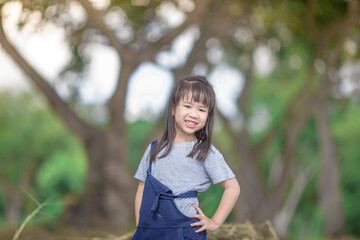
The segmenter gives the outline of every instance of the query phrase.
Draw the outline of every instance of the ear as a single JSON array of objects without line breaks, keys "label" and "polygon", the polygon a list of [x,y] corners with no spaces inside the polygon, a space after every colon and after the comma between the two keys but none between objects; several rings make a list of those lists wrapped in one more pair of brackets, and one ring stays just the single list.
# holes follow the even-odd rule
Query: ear
[{"label": "ear", "polygon": [[172,116],[176,115],[175,114],[175,108],[173,106],[172,111]]}]

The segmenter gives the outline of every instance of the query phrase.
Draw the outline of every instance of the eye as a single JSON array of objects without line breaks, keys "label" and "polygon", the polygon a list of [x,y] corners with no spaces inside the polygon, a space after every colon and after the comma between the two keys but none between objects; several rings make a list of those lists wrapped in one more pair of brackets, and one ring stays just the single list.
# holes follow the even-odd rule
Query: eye
[{"label": "eye", "polygon": [[189,105],[184,105],[185,108],[191,108],[191,106]]},{"label": "eye", "polygon": [[200,112],[206,112],[206,109],[200,109]]}]

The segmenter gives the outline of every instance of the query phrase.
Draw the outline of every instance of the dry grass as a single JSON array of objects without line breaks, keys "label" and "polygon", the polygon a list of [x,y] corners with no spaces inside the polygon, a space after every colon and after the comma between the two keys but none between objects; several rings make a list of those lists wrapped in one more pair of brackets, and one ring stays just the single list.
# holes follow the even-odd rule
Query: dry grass
[{"label": "dry grass", "polygon": [[271,223],[268,221],[262,224],[254,225],[247,221],[246,223],[242,224],[224,224],[216,231],[208,234],[208,240],[232,240],[236,239],[251,240],[279,240],[279,239]]},{"label": "dry grass", "polygon": [[[249,222],[242,224],[225,224],[221,226],[218,230],[210,233],[208,233],[208,240],[235,240],[239,239],[244,240],[279,240],[279,239],[271,223],[268,221],[258,225],[254,225]],[[112,239],[115,240],[130,240],[134,232],[130,232],[122,236]]]},{"label": "dry grass", "polygon": [[[20,236],[19,235],[19,240],[130,240],[133,234],[133,231],[129,232],[126,234],[120,235],[107,233],[103,233],[97,232],[95,233],[88,230],[82,230],[68,227],[64,228],[57,228],[53,230],[42,227],[27,226],[22,232]],[[259,225],[253,225],[251,227],[247,224],[228,224],[222,226],[217,232],[218,236],[215,236],[215,232],[208,235],[208,240],[217,240],[230,239],[234,240],[239,239],[243,240],[262,239],[273,239],[265,236],[267,235],[265,234],[262,236],[258,234],[249,235],[236,235],[239,233],[244,233],[245,231],[249,231],[253,233],[251,229],[252,228],[256,231],[260,231],[256,229],[258,229]],[[11,240],[17,228],[0,228],[0,240]],[[345,236],[340,238],[336,238],[336,240],[356,240],[360,240],[360,238],[358,238],[347,236]],[[329,238],[323,238],[317,240],[335,240],[335,239]],[[290,239],[281,239],[284,240],[292,240]],[[246,228],[246,225],[250,227],[250,228]]]}]

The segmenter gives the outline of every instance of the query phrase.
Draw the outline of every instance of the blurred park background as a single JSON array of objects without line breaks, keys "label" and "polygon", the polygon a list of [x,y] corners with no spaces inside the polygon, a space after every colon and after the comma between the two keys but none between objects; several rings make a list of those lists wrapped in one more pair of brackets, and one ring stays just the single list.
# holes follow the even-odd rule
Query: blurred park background
[{"label": "blurred park background", "polygon": [[[174,82],[187,75],[194,74],[205,75],[214,86],[217,96],[217,106],[214,141],[237,176],[241,186],[240,199],[227,222],[240,223],[248,220],[255,224],[270,220],[281,237],[289,239],[314,239],[347,236],[360,237],[360,82],[360,0],[258,0],[168,0],[34,0],[12,1],[0,0],[0,232],[14,231],[42,203],[47,202],[26,227],[53,231],[64,228],[81,229],[95,235],[94,229],[104,229],[107,233],[120,234],[135,229],[133,206],[137,182],[133,177],[143,152],[151,140],[159,138],[164,127],[166,102]],[[214,212],[222,194],[221,186],[215,185],[199,196],[202,208],[210,217]],[[24,231],[22,238],[27,239],[31,233]]]}]

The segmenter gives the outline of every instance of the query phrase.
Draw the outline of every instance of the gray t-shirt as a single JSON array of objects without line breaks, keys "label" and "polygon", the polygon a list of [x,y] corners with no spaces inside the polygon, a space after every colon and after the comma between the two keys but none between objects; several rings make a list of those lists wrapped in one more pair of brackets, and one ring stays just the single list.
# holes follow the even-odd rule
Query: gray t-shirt
[{"label": "gray t-shirt", "polygon": [[[157,158],[155,162],[153,163],[151,172],[154,177],[172,190],[175,195],[194,190],[200,192],[206,191],[212,183],[215,184],[235,177],[234,174],[226,163],[221,153],[212,145],[207,157],[203,163],[193,158],[186,157],[191,151],[196,142],[195,140],[191,142],[179,143],[173,143],[171,152],[164,158]],[[176,198],[175,203],[177,207],[184,215],[188,216],[192,214],[196,214],[196,210],[193,206],[195,203],[198,207],[199,203],[197,198]],[[145,182],[147,176],[146,172],[149,166],[151,143],[147,148],[142,158],[136,173],[134,177],[141,181]],[[160,157],[164,150],[157,155]]]}]

